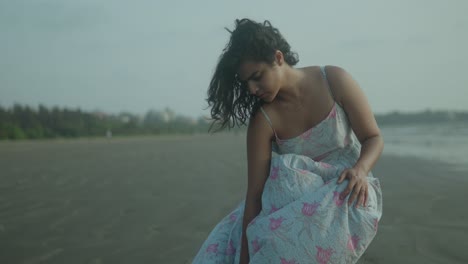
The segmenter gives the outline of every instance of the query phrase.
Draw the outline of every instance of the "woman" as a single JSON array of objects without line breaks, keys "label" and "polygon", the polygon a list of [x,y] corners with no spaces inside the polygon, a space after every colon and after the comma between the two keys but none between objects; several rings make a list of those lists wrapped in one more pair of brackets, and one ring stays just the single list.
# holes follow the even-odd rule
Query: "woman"
[{"label": "woman", "polygon": [[236,20],[236,27],[219,61],[208,91],[208,101],[213,119],[223,128],[248,123],[247,138],[248,186],[245,199],[213,229],[194,259],[194,263],[355,263],[375,236],[382,213],[382,198],[379,180],[370,172],[383,151],[383,139],[366,98],[359,86],[345,70],[336,66],[314,66],[294,68],[298,61],[297,54],[291,51],[289,44],[268,20],[262,24],[248,19]]}]

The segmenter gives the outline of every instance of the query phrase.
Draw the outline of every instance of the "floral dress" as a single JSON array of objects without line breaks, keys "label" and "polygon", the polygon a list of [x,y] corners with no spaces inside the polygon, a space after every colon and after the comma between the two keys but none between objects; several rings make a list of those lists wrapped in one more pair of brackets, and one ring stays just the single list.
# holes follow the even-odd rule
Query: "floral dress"
[{"label": "floral dress", "polygon": [[[262,210],[247,226],[246,233],[251,264],[270,263],[288,264],[311,263],[356,263],[376,235],[378,223],[382,215],[382,194],[379,180],[370,171],[368,175],[368,198],[366,207],[354,207],[356,200],[348,206],[348,200],[352,193],[340,200],[340,193],[348,186],[348,180],[336,183],[343,170],[354,166],[360,155],[361,146],[351,127],[345,111],[336,101],[327,117],[318,124],[296,137],[282,140],[276,136],[276,142],[272,142],[273,150],[269,175],[266,181],[262,195]],[[245,200],[243,200],[215,226],[204,242],[193,260],[194,264],[227,263],[239,264],[241,244],[242,223]],[[262,112],[271,125],[270,119],[261,107]],[[326,80],[325,68],[321,67],[323,76]]]}]

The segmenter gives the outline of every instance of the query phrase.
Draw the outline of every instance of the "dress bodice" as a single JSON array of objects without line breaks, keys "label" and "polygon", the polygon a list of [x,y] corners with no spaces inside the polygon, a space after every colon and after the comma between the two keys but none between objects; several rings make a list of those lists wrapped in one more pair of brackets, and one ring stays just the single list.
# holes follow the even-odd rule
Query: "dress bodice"
[{"label": "dress bodice", "polygon": [[353,131],[345,111],[338,103],[334,102],[333,106],[327,117],[313,127],[304,132],[300,135],[289,139],[281,139],[276,136],[276,141],[272,142],[272,149],[277,154],[282,154],[293,153],[307,156],[316,161],[320,161],[328,163],[332,165],[337,165],[340,163],[346,167],[354,166],[360,154],[361,145]]}]

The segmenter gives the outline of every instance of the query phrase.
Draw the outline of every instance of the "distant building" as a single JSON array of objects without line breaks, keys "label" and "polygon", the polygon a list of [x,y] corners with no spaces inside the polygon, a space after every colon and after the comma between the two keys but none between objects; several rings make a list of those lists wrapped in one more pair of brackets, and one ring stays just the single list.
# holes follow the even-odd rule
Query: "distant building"
[{"label": "distant building", "polygon": [[108,114],[104,112],[100,111],[93,111],[95,112],[90,113],[94,116],[100,119],[103,119],[108,117]]}]

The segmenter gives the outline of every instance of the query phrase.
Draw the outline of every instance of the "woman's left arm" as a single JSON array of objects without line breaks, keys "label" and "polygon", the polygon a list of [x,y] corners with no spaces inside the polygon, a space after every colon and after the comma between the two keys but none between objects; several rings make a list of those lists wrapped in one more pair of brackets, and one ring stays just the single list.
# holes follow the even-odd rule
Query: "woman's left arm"
[{"label": "woman's left arm", "polygon": [[352,129],[359,140],[361,144],[361,153],[355,165],[351,168],[344,170],[338,180],[339,184],[346,178],[350,179],[348,186],[341,194],[342,200],[353,191],[348,203],[351,204],[357,197],[356,207],[360,205],[366,205],[368,192],[367,179],[367,175],[372,169],[379,158],[383,150],[384,142],[379,128],[367,99],[364,93],[352,76],[343,69],[336,66],[327,66],[326,69],[329,83],[334,95],[335,99],[344,109],[349,119]]}]

